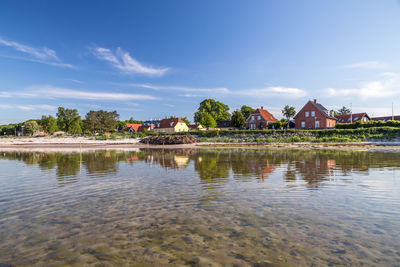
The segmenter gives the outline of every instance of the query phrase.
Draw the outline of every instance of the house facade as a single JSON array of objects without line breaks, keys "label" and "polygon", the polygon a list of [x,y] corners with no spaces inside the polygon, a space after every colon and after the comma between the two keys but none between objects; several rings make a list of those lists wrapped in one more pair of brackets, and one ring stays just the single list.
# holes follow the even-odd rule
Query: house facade
[{"label": "house facade", "polygon": [[248,129],[256,130],[257,129],[266,129],[269,123],[272,123],[277,121],[277,119],[269,112],[262,107],[257,109],[246,119],[245,123],[245,127]]},{"label": "house facade", "polygon": [[318,103],[316,99],[313,101],[308,101],[302,109],[298,112],[294,118],[295,120],[295,129],[319,129],[334,128],[336,125],[337,119],[322,105]]},{"label": "house facade", "polygon": [[216,127],[217,128],[222,130],[226,130],[234,128],[233,126],[232,128],[231,121],[232,120],[222,120],[220,121],[219,121]]},{"label": "house facade", "polygon": [[337,123],[352,123],[360,121],[360,122],[367,123],[370,121],[370,118],[367,113],[363,112],[365,113],[359,113],[343,115],[336,116],[337,120]]},{"label": "house facade", "polygon": [[156,127],[154,128],[154,132],[159,133],[167,133],[180,132],[184,132],[189,131],[189,129],[187,125],[182,119],[178,118],[170,118],[168,119],[164,119],[157,123]]}]

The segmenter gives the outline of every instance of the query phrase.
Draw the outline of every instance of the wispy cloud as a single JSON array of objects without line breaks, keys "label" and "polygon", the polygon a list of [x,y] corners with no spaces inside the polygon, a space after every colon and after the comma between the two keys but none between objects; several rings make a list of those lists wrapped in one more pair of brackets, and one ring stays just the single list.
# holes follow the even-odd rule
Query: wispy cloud
[{"label": "wispy cloud", "polygon": [[56,106],[48,105],[12,105],[8,104],[4,105],[0,104],[0,109],[18,109],[26,111],[41,110],[56,110],[57,108]]},{"label": "wispy cloud", "polygon": [[363,99],[374,98],[378,98],[398,96],[400,95],[400,73],[381,73],[381,79],[362,83],[358,86],[353,88],[338,88],[340,89],[333,88],[329,88],[325,89],[327,96],[331,97],[336,96],[340,96],[344,97],[348,96],[350,97],[357,96]]},{"label": "wispy cloud", "polygon": [[211,93],[222,94],[226,94],[230,92],[228,88],[221,87],[213,88],[200,88],[194,87],[176,86],[158,85],[148,84],[132,83],[130,84],[120,84],[118,85],[140,88],[163,91],[177,91],[184,92]]},{"label": "wispy cloud", "polygon": [[64,63],[58,58],[55,51],[46,47],[36,48],[26,45],[13,41],[6,40],[0,37],[0,45],[13,48],[17,51],[21,52],[27,56],[22,58],[14,57],[15,58],[31,61],[59,67],[74,68],[76,67],[72,65]]},{"label": "wispy cloud", "polygon": [[129,74],[141,74],[151,76],[161,76],[167,73],[171,69],[167,67],[155,68],[157,67],[146,66],[141,63],[135,59],[131,57],[129,53],[124,51],[118,47],[115,52],[107,48],[97,47],[91,49],[92,53],[99,59],[109,62],[110,64],[124,73]]},{"label": "wispy cloud", "polygon": [[71,99],[92,100],[113,101],[118,100],[118,101],[141,100],[155,100],[160,98],[149,95],[141,94],[132,94],[109,92],[97,92],[76,90],[45,85],[46,86],[34,86],[28,87],[26,91],[13,93],[7,92],[0,92],[0,96],[3,95],[8,98],[13,97],[37,98],[46,99]]},{"label": "wispy cloud", "polygon": [[235,91],[236,94],[250,96],[257,98],[264,97],[290,98],[294,99],[295,98],[299,98],[303,97],[307,95],[307,93],[305,90],[297,88],[293,88],[280,86],[271,86],[271,87],[255,89],[251,89]]},{"label": "wispy cloud", "polygon": [[388,64],[382,62],[376,61],[367,61],[363,62],[360,62],[346,65],[345,68],[358,69],[380,69],[388,67]]}]

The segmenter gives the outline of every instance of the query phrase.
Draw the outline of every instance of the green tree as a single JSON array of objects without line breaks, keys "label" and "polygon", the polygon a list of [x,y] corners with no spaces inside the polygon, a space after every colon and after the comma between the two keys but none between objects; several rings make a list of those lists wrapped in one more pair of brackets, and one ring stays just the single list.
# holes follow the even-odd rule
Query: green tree
[{"label": "green tree", "polygon": [[57,119],[50,115],[49,116],[45,116],[43,115],[40,121],[40,125],[42,126],[43,130],[45,133],[50,134],[56,131],[57,127]]},{"label": "green tree", "polygon": [[348,108],[344,106],[338,110],[337,113],[339,115],[347,115],[351,113],[351,110]]},{"label": "green tree", "polygon": [[213,128],[217,125],[217,123],[211,114],[207,113],[206,113],[201,116],[201,121],[197,122],[199,123],[204,127],[208,128],[206,129]]},{"label": "green tree", "polygon": [[84,124],[86,129],[90,130],[93,133],[99,132],[103,133],[109,131],[113,131],[118,125],[119,114],[115,111],[110,112],[102,110],[96,111],[91,110],[86,114]]},{"label": "green tree", "polygon": [[188,118],[187,117],[183,117],[181,118],[188,126],[190,123],[190,122]]},{"label": "green tree", "polygon": [[287,105],[282,109],[282,113],[285,118],[289,121],[290,119],[291,118],[295,116],[296,112],[294,107],[292,106]]},{"label": "green tree", "polygon": [[25,133],[31,135],[33,135],[39,132],[40,130],[40,128],[37,122],[35,121],[28,121],[24,123]]},{"label": "green tree", "polygon": [[245,120],[256,110],[251,107],[244,105],[240,108],[242,109],[240,110],[242,114],[245,119]]},{"label": "green tree", "polygon": [[[230,120],[229,107],[221,102],[217,101],[213,99],[204,99],[200,104],[198,110],[195,114],[194,117],[194,121],[203,125],[204,126],[206,126],[200,122],[204,119],[205,115],[206,116],[210,115],[217,123],[222,120]],[[209,120],[209,118],[206,119]]]},{"label": "green tree", "polygon": [[57,117],[57,124],[59,129],[68,133],[74,134],[78,134],[82,133],[82,121],[77,109],[65,109],[64,107],[60,107],[58,108]]},{"label": "green tree", "polygon": [[235,110],[232,114],[231,125],[238,128],[243,128],[245,125],[245,119],[241,111],[239,110]]}]

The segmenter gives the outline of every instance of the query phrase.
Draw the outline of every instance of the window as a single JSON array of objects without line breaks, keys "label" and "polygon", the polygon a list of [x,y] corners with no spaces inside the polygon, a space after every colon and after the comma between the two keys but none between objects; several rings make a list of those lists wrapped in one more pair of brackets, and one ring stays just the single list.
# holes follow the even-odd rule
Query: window
[{"label": "window", "polygon": [[315,117],[315,111],[312,111],[311,114],[312,117]]},{"label": "window", "polygon": [[257,117],[257,120],[261,120],[261,116],[259,114]]},{"label": "window", "polygon": [[301,128],[305,128],[305,121],[302,121],[301,124]]},{"label": "window", "polygon": [[319,121],[315,121],[315,128],[319,128],[320,126],[320,125]]},{"label": "window", "polygon": [[251,116],[251,120],[254,121],[255,119],[255,117],[253,116]]},{"label": "window", "polygon": [[309,117],[309,112],[307,110],[305,113],[305,117]]}]

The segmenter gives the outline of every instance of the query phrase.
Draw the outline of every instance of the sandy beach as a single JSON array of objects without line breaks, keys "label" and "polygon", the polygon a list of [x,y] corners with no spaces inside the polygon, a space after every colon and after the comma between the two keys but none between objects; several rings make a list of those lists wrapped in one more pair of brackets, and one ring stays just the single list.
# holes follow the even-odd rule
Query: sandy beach
[{"label": "sandy beach", "polygon": [[135,139],[101,140],[95,140],[85,137],[64,137],[60,138],[48,137],[38,137],[34,138],[0,138],[0,151],[72,151],[106,149],[131,150],[136,150],[142,148],[165,149],[191,149],[198,148],[203,149],[207,148],[220,149],[234,148],[247,149],[332,149],[351,150],[396,151],[400,151],[400,142],[369,142],[347,143],[271,143],[267,144],[247,143],[218,143],[206,142],[194,144],[164,145],[149,145],[140,143],[140,138]]}]

